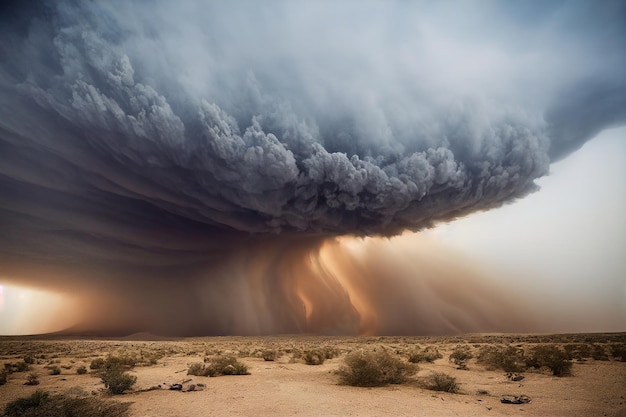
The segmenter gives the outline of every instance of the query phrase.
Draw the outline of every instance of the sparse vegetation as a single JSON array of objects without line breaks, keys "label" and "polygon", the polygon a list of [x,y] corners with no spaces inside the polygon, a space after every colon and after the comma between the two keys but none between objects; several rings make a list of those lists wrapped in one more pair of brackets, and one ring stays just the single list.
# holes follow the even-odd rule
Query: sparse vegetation
[{"label": "sparse vegetation", "polygon": [[207,376],[209,375],[205,373],[206,366],[202,363],[192,363],[189,368],[187,374],[187,375],[200,376]]},{"label": "sparse vegetation", "polygon": [[409,377],[417,372],[417,366],[412,364],[403,362],[401,359],[392,356],[384,350],[374,352],[353,352],[347,355],[344,360],[345,364],[337,372],[340,377],[340,382],[347,385],[366,387],[383,386],[389,384],[400,384],[406,382]]},{"label": "sparse vegetation", "polygon": [[[35,389],[49,390],[48,402],[60,391],[67,401],[69,396],[87,399],[107,399],[109,393],[133,392],[118,398],[132,400],[141,414],[148,414],[176,396],[183,404],[180,413],[193,416],[192,400],[208,394],[215,401],[229,401],[236,396],[235,390],[244,388],[252,390],[255,396],[268,394],[266,390],[283,381],[299,378],[291,369],[306,373],[331,376],[339,383],[360,386],[377,386],[405,381],[415,388],[410,390],[420,397],[440,397],[447,401],[452,394],[441,393],[459,391],[472,395],[489,395],[489,399],[482,397],[484,404],[495,402],[503,393],[522,394],[526,388],[541,382],[546,398],[573,385],[581,389],[605,389],[619,398],[619,362],[597,362],[603,360],[617,361],[626,359],[626,333],[616,334],[566,335],[522,335],[478,334],[449,337],[432,336],[416,337],[341,337],[329,336],[223,337],[160,341],[110,340],[44,340],[5,338],[0,345],[0,384],[6,381],[4,400],[0,406],[0,417],[9,401],[30,395]],[[245,364],[256,364],[253,372],[267,382],[258,387],[251,381],[224,385],[215,393],[207,379],[183,374],[212,376],[248,373],[246,368],[240,369],[232,362],[232,356]],[[381,372],[378,366],[386,361],[355,361],[354,371],[343,359],[352,356],[369,358],[380,354],[395,359],[398,365]],[[552,364],[551,358],[564,359],[576,376],[565,381],[545,376],[555,374],[568,374]],[[137,381],[131,367],[151,363],[158,357],[159,369],[142,369]],[[49,417],[47,405],[29,408],[26,415]],[[463,361],[478,373],[454,370],[455,358]],[[417,376],[414,370],[402,371],[412,361],[424,368]],[[299,365],[295,366],[262,361],[271,359],[287,362],[293,356]],[[337,389],[338,397],[345,401],[344,394],[353,395],[356,388]],[[601,405],[585,402],[594,415],[602,415]],[[406,409],[389,406],[388,414],[401,414]],[[90,417],[93,414],[68,411],[68,416]],[[47,376],[55,365],[62,371],[60,376]],[[457,350],[464,354],[466,348],[475,358],[457,357]],[[307,358],[310,364],[325,361],[317,370],[306,366]],[[323,381],[317,377],[306,380],[306,384],[319,384]],[[168,391],[173,387],[189,394],[173,394]],[[143,394],[139,392],[159,389],[164,391],[160,393]],[[39,385],[29,387],[22,384],[39,380]],[[316,390],[312,389],[301,395],[312,395]],[[358,414],[368,414],[361,405]],[[81,373],[92,374],[89,378],[76,375]],[[285,411],[285,407],[277,406],[277,413]],[[327,360],[341,353],[341,359]],[[366,396],[376,392],[366,390],[362,394]],[[63,409],[62,403],[57,401],[55,407]],[[426,387],[443,392],[425,391]],[[569,410],[563,404],[558,411]],[[439,415],[448,415],[438,407]],[[536,375],[528,372],[539,372],[545,375]],[[580,359],[584,364],[573,364]],[[330,369],[342,368],[336,373]],[[23,372],[29,365],[32,370]]]},{"label": "sparse vegetation", "polygon": [[467,369],[467,363],[470,359],[474,357],[471,350],[471,347],[467,345],[461,345],[456,347],[450,355],[448,359],[456,365],[457,365],[458,369]]},{"label": "sparse vegetation", "polygon": [[125,391],[130,389],[136,382],[137,378],[136,376],[129,375],[120,368],[118,367],[112,367],[110,368],[105,368],[100,375],[106,389],[112,394],[116,395],[121,394]]},{"label": "sparse vegetation", "polygon": [[568,360],[568,356],[565,352],[554,345],[538,345],[533,348],[530,357],[528,357],[526,361],[528,366],[538,369],[547,368],[551,370],[554,376],[565,376],[570,375],[571,371],[572,363]]},{"label": "sparse vegetation", "polygon": [[95,358],[97,359],[93,359],[90,364],[90,369],[95,370],[99,370],[103,368],[105,363],[105,362],[104,358]]},{"label": "sparse vegetation", "polygon": [[48,402],[49,394],[40,390],[38,390],[28,397],[20,398],[9,403],[7,405],[4,412],[4,416],[11,417],[37,416],[41,414],[41,408]]},{"label": "sparse vegetation", "polygon": [[5,369],[1,369],[3,370],[0,370],[0,386],[7,384],[9,372]]},{"label": "sparse vegetation", "polygon": [[604,361],[608,361],[609,359],[609,355],[608,355],[604,345],[595,344],[591,344],[591,357],[595,360]]},{"label": "sparse vegetation", "polygon": [[136,383],[137,377],[127,374],[126,370],[133,368],[129,361],[122,357],[110,356],[105,361],[104,359],[103,364],[97,371],[97,372],[109,393],[116,395],[122,394],[124,391],[128,390]]},{"label": "sparse vegetation", "polygon": [[574,360],[583,361],[587,358],[591,358],[591,349],[589,344],[585,343],[576,343],[574,344],[567,344],[563,346],[564,350],[567,355],[568,360]]},{"label": "sparse vegetation", "polygon": [[303,353],[304,360],[307,365],[319,365],[323,364],[326,358],[326,353],[321,350],[314,349],[316,350],[308,350]]},{"label": "sparse vegetation", "polygon": [[39,381],[37,374],[33,373],[32,373],[27,376],[27,380],[25,383],[25,385],[31,385],[29,386],[39,385],[40,382]]},{"label": "sparse vegetation", "polygon": [[484,365],[490,370],[501,369],[507,372],[523,372],[527,367],[523,349],[512,346],[499,346],[485,345],[480,348],[477,358],[477,363]]},{"label": "sparse vegetation", "polygon": [[266,361],[275,361],[278,355],[276,350],[266,350],[262,352],[262,358]]},{"label": "sparse vegetation", "polygon": [[35,363],[35,358],[32,354],[28,353],[30,354],[25,355],[23,361],[24,359],[24,362],[30,365]]},{"label": "sparse vegetation", "polygon": [[87,417],[123,417],[127,416],[130,403],[122,403],[115,401],[107,401],[93,397],[81,397],[58,395],[51,396],[48,392],[39,390],[29,396],[12,401],[6,405],[3,416],[6,417],[72,417],[76,416]]},{"label": "sparse vegetation", "polygon": [[428,376],[424,382],[424,387],[430,390],[438,391],[442,391],[452,393],[457,393],[459,390],[459,385],[456,381],[456,378],[444,373],[440,372],[434,372]]},{"label": "sparse vegetation", "polygon": [[419,348],[410,353],[408,360],[412,363],[427,362],[431,363],[438,359],[443,357],[443,356],[436,347],[428,346],[420,350]]},{"label": "sparse vegetation", "polygon": [[626,344],[616,344],[612,345],[610,350],[613,357],[618,359],[623,362],[626,362]]},{"label": "sparse vegetation", "polygon": [[222,375],[245,375],[249,374],[246,365],[240,362],[234,356],[218,356],[218,357],[208,360],[208,365],[200,363],[192,363],[189,368],[187,374],[189,375],[214,377]]},{"label": "sparse vegetation", "polygon": [[23,361],[19,362],[13,363],[5,363],[4,365],[6,372],[10,373],[23,372],[29,371],[31,368],[29,364]]},{"label": "sparse vegetation", "polygon": [[61,374],[61,368],[58,366],[53,366],[49,368],[50,370],[50,374],[53,375],[57,375]]}]

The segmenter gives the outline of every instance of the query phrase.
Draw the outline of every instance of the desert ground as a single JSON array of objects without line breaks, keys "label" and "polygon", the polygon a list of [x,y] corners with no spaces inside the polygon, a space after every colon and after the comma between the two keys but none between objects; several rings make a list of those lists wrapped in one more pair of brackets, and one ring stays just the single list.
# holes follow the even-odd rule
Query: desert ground
[{"label": "desert ground", "polygon": [[[0,413],[10,414],[10,404],[39,390],[66,398],[90,398],[127,406],[116,415],[141,416],[528,416],[626,416],[626,333],[612,334],[536,335],[468,335],[449,337],[338,337],[316,336],[226,337],[164,339],[145,334],[137,334],[121,339],[0,337],[0,361],[6,381],[0,388]],[[348,368],[346,357],[363,357],[364,352],[381,352],[413,370],[401,382],[372,387],[350,386],[337,370]],[[101,364],[111,357],[124,359],[124,374],[136,377],[136,382],[120,395],[111,394],[103,382]],[[542,346],[557,349],[572,367],[556,377],[551,367],[523,364]],[[202,376],[202,370],[208,370],[216,358],[231,358],[246,371],[244,375]],[[445,374],[455,383],[438,392],[432,384],[434,373]],[[464,353],[456,364],[450,357],[455,351]],[[506,366],[521,366],[517,372],[505,372]],[[440,353],[426,359],[420,352]],[[516,404],[503,403],[502,398],[522,403]],[[510,362],[514,352],[517,357],[517,364]],[[201,375],[188,374],[195,365],[196,372]]]}]

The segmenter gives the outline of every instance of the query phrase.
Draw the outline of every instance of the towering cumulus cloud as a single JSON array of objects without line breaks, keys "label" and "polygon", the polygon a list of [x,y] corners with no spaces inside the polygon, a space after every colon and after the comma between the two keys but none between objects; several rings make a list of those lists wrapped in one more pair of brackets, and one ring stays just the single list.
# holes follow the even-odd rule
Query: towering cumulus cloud
[{"label": "towering cumulus cloud", "polygon": [[3,279],[78,294],[87,301],[82,326],[104,331],[146,330],[174,334],[310,332],[414,333],[520,329],[529,324],[501,312],[512,303],[494,294],[466,268],[445,264],[426,242],[415,248],[396,240],[337,238],[343,235],[388,237],[498,206],[536,190],[533,180],[548,173],[550,159],[563,157],[599,131],[625,121],[625,3],[556,5],[552,4],[359,2],[194,2],[17,2],[2,13],[0,40],[0,252]]}]

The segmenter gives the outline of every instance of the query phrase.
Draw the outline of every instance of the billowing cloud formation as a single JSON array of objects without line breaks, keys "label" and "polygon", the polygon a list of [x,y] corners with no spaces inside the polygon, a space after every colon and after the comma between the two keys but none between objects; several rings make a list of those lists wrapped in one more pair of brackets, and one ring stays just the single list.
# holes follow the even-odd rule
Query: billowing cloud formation
[{"label": "billowing cloud formation", "polygon": [[[328,331],[342,326],[310,323],[299,306],[308,304],[293,286],[286,292],[282,283],[298,269],[287,265],[295,261],[322,286],[319,268],[305,267],[327,240],[339,235],[394,235],[406,230],[417,230],[479,210],[495,207],[536,190],[533,180],[548,173],[550,158],[562,157],[603,128],[624,122],[624,81],[617,68],[624,68],[624,5],[617,2],[592,10],[584,4],[565,9],[536,3],[537,10],[506,10],[499,4],[488,5],[483,16],[456,4],[235,2],[173,4],[163,1],[155,4],[114,2],[59,2],[12,6],[2,19],[0,81],[0,254],[10,277],[39,285],[98,288],[127,307],[134,296],[144,300],[142,307],[127,314],[149,314],[170,297],[191,301],[189,315],[213,318],[186,332],[228,332],[231,324],[215,322],[229,307],[214,309],[229,281],[229,271],[248,265],[237,273],[254,282],[257,268],[242,259],[276,259],[260,273],[259,288],[249,290],[270,304],[253,306],[256,295],[244,297],[253,317],[265,311],[272,326],[234,326],[232,332]],[[362,317],[344,285],[324,296],[339,306],[348,299],[354,324]],[[207,287],[198,301],[187,289],[172,295],[170,279],[189,289],[204,281]],[[449,325],[445,331],[480,330],[480,326]],[[343,315],[332,308],[318,322]],[[402,331],[426,331],[424,327],[409,325]],[[49,271],[41,276],[31,270],[39,266]],[[366,331],[391,331],[392,325]],[[460,310],[469,315],[471,303]]]}]

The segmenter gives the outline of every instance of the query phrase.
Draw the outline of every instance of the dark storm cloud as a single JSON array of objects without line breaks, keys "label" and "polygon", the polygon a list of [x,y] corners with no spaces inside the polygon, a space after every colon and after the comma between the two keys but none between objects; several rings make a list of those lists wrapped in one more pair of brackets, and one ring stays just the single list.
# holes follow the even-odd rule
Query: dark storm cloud
[{"label": "dark storm cloud", "polygon": [[[97,286],[117,275],[131,293],[146,276],[196,278],[202,269],[219,270],[244,248],[275,247],[280,254],[285,242],[308,242],[314,252],[323,237],[342,235],[393,235],[407,229],[416,230],[522,197],[536,189],[533,180],[548,173],[549,157],[561,157],[604,128],[624,121],[624,85],[615,68],[584,62],[610,52],[612,65],[624,62],[624,49],[596,29],[606,21],[619,28],[620,14],[595,13],[584,29],[592,35],[588,44],[565,41],[579,14],[560,16],[539,25],[547,32],[548,46],[532,40],[529,47],[516,40],[525,29],[508,11],[488,10],[504,36],[492,45],[479,20],[450,4],[410,7],[403,3],[324,3],[256,2],[211,3],[46,2],[7,8],[0,37],[0,257],[18,279],[43,284],[47,278],[19,272],[34,264],[60,268],[65,275],[87,276],[91,270],[115,271],[100,279],[69,279],[70,285]],[[274,296],[294,314],[290,295],[281,290]],[[603,85],[576,82],[610,74]],[[547,57],[545,75],[530,66]],[[582,68],[572,74],[558,73],[579,62]],[[277,283],[266,277],[265,291],[271,292]],[[563,63],[553,57],[564,43]],[[281,275],[270,267],[267,275]]]}]

